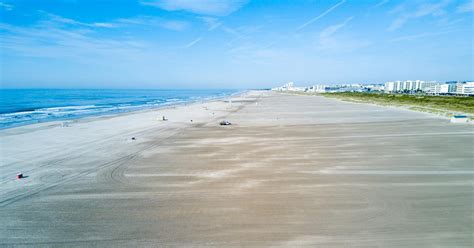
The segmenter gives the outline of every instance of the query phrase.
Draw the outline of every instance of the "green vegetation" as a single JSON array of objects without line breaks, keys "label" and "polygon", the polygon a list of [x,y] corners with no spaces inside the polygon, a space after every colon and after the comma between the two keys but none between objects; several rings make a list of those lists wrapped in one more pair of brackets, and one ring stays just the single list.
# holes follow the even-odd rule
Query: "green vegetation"
[{"label": "green vegetation", "polygon": [[342,92],[340,93],[325,93],[320,95],[336,98],[347,101],[369,103],[384,105],[406,106],[411,109],[421,111],[447,115],[459,114],[461,113],[470,115],[474,114],[474,97],[446,96],[415,95],[399,94],[368,93],[348,92]]}]

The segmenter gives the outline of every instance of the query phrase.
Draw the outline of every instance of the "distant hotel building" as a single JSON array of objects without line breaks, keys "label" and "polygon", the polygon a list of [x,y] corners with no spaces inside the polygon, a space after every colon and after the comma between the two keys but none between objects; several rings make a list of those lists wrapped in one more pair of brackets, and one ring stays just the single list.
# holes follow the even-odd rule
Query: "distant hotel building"
[{"label": "distant hotel building", "polygon": [[326,92],[326,86],[324,85],[315,85],[313,86],[308,89],[309,92],[324,93]]},{"label": "distant hotel building", "polygon": [[304,92],[308,91],[308,88],[306,87],[295,87],[293,82],[290,82],[280,87],[272,88],[273,91],[285,91],[300,92]]},{"label": "distant hotel building", "polygon": [[390,93],[394,92],[415,91],[425,91],[429,88],[434,86],[438,84],[435,82],[427,82],[419,80],[411,81],[413,80],[407,80],[405,81],[399,81],[387,82],[386,81],[384,91]]},{"label": "distant hotel building", "polygon": [[464,83],[457,82],[453,82],[441,83],[432,81],[428,81],[414,80],[416,81],[409,80],[404,81],[398,81],[386,82],[384,91],[387,93],[406,93],[423,92],[429,94],[433,94],[437,95],[442,94],[449,95],[447,94],[468,95],[474,95],[473,82],[462,82]]},{"label": "distant hotel building", "polygon": [[474,82],[467,82],[463,84],[456,84],[456,93],[460,95],[474,95]]}]

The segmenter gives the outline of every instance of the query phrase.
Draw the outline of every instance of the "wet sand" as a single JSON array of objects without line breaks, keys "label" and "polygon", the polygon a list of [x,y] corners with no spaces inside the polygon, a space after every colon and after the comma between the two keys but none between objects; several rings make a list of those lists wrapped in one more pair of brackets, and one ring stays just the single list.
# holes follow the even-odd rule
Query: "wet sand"
[{"label": "wet sand", "polygon": [[[218,101],[124,115],[75,121],[70,127],[60,127],[59,122],[21,127],[1,131],[0,216],[0,245],[53,246],[125,246],[256,246],[293,247],[297,246],[466,247],[473,247],[474,125],[450,124],[448,119],[406,110],[343,102],[316,96],[298,96],[256,91],[228,102]],[[21,180],[13,179],[19,170],[29,177]],[[233,126],[218,126],[221,119],[232,121]],[[170,121],[156,121],[165,114]]]}]

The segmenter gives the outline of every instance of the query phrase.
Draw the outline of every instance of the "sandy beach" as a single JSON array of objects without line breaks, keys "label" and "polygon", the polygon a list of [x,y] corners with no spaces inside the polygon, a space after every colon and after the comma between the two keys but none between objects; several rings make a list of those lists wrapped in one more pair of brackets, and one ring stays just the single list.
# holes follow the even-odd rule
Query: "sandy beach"
[{"label": "sandy beach", "polygon": [[[22,245],[36,247],[48,246],[153,247],[211,246],[278,247],[310,246],[417,247],[473,247],[474,125],[450,124],[447,119],[428,114],[401,109],[345,102],[318,96],[295,96],[266,91],[252,91],[240,96],[227,99],[105,117],[80,119],[64,127],[58,121],[0,130],[0,246]],[[231,121],[232,126],[219,126],[219,120]],[[14,177],[20,171],[27,177],[19,181]],[[163,115],[169,121],[161,121]]]}]

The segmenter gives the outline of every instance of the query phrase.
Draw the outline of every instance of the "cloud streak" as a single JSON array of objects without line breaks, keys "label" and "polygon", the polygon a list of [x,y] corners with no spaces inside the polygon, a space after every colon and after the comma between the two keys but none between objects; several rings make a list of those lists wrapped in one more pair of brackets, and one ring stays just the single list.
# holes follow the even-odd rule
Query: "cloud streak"
[{"label": "cloud streak", "polygon": [[388,0],[383,0],[373,6],[373,8],[377,8],[388,3],[390,1]]},{"label": "cloud streak", "polygon": [[328,27],[322,31],[321,30],[320,37],[321,38],[326,38],[331,36],[335,33],[340,29],[346,26],[353,18],[353,16],[347,18],[344,22],[334,25]]},{"label": "cloud streak", "polygon": [[197,14],[200,14],[216,16],[225,16],[231,14],[239,9],[249,1],[247,0],[144,0],[140,2],[144,5],[151,6],[163,9],[169,11],[185,11]]},{"label": "cloud streak", "polygon": [[326,52],[338,54],[342,53],[351,52],[355,50],[367,47],[371,45],[372,43],[368,41],[363,40],[359,40],[349,37],[344,38],[346,39],[341,39],[333,38],[334,34],[336,33],[348,25],[354,18],[353,16],[346,18],[343,22],[329,26],[322,30],[319,34],[319,38],[316,46],[316,50],[320,52]]},{"label": "cloud streak", "polygon": [[444,8],[452,1],[448,0],[444,0],[436,3],[422,4],[417,7],[415,11],[405,11],[406,7],[405,5],[400,5],[393,9],[391,13],[399,13],[398,17],[392,21],[391,25],[386,29],[389,31],[393,31],[397,30],[401,28],[408,22],[413,19],[415,19],[427,16],[441,16],[445,14]]},{"label": "cloud streak", "polygon": [[466,13],[473,12],[474,10],[474,1],[472,0],[468,0],[468,1],[461,5],[457,7],[456,11],[459,13]]},{"label": "cloud streak", "polygon": [[411,35],[401,36],[390,40],[390,42],[413,41],[411,40],[414,40],[428,37],[435,36],[444,35],[452,32],[452,30],[445,30],[447,31],[435,32],[427,32]]},{"label": "cloud streak", "polygon": [[208,27],[208,31],[212,31],[222,25],[222,24],[217,18],[213,17],[203,16],[205,17],[200,17],[198,18],[205,22]]},{"label": "cloud streak", "polygon": [[334,10],[338,7],[346,2],[346,0],[342,0],[325,11],[321,14],[315,17],[299,26],[296,30],[299,31],[303,29],[309,25],[322,18],[333,11]]},{"label": "cloud streak", "polygon": [[81,22],[76,20],[45,12],[41,11],[41,12],[46,18],[42,22],[47,24],[62,25],[78,26],[88,28],[121,28],[131,26],[148,26],[159,27],[170,30],[177,31],[183,31],[190,25],[186,22],[177,20],[169,20],[157,17],[149,16],[139,16],[128,18],[123,18],[112,20],[108,22],[95,22],[91,23]]},{"label": "cloud streak", "polygon": [[0,8],[5,9],[3,10],[9,11],[13,10],[14,6],[10,4],[5,4],[7,3],[0,2]]},{"label": "cloud streak", "polygon": [[107,23],[113,27],[119,27],[135,25],[138,26],[148,26],[159,27],[175,31],[182,31],[188,28],[189,25],[188,22],[177,20],[169,20],[157,17],[149,16],[137,16],[130,18],[124,18],[115,20],[109,23]]},{"label": "cloud streak", "polygon": [[101,58],[107,59],[120,57],[130,59],[138,54],[145,55],[145,48],[148,44],[134,40],[128,39],[121,37],[117,39],[107,38],[99,38],[93,27],[97,27],[97,24],[86,24],[58,16],[52,15],[48,15],[49,19],[40,21],[34,25],[26,27],[0,23],[0,28],[3,32],[0,47],[5,54],[12,54],[19,57],[29,57],[66,60],[73,62],[78,62],[95,63],[96,59]]},{"label": "cloud streak", "polygon": [[201,37],[199,37],[194,40],[185,45],[184,48],[190,48],[199,42],[204,38]]}]

